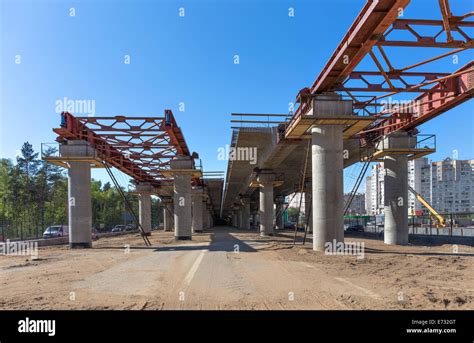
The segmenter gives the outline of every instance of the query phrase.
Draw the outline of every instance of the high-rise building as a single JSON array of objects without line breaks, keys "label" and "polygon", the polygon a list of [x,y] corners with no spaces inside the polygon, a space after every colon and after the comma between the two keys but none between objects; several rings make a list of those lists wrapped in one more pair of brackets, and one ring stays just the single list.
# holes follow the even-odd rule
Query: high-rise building
[{"label": "high-rise building", "polygon": [[444,213],[474,212],[474,160],[455,160],[448,158],[442,161],[431,163],[431,195],[430,200],[433,207],[438,211]]},{"label": "high-rise building", "polygon": [[[356,193],[353,198],[349,207],[347,213],[351,215],[363,215],[366,213],[365,202],[365,194],[361,193]],[[344,194],[344,203],[346,204],[348,200],[349,200],[350,194]]]},{"label": "high-rise building", "polygon": [[384,187],[384,169],[382,163],[377,163],[372,166],[372,175],[366,178],[366,190],[365,199],[366,213],[370,215],[374,215],[383,213]]},{"label": "high-rise building", "polygon": [[[430,163],[427,158],[421,158],[408,162],[408,184],[427,201],[440,213],[451,213],[474,212],[474,160],[455,160],[448,158],[442,161]],[[366,178],[366,189],[365,204],[367,213],[371,215],[382,214],[384,209],[384,172],[383,163],[377,163],[372,166],[372,174]],[[418,201],[413,193],[409,191],[408,196],[408,208],[409,214],[428,214],[428,210]]]}]

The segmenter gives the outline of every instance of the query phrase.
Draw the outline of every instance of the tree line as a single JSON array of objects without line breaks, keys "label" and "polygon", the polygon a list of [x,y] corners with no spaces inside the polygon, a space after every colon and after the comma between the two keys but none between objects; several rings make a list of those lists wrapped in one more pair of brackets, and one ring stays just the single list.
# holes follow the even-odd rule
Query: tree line
[{"label": "tree line", "polygon": [[[68,225],[68,184],[67,171],[60,167],[42,160],[29,142],[25,142],[15,160],[0,158],[0,235],[6,239],[40,237],[45,229],[51,225]],[[92,179],[91,184],[92,210],[92,226],[101,231],[110,230],[114,225],[132,223],[132,215],[127,211],[122,197],[117,189],[110,183]],[[152,226],[162,222],[162,213],[159,209],[159,200],[152,198]],[[132,195],[121,185],[122,190],[138,216],[138,198]],[[53,156],[57,151],[55,147],[49,147],[44,151],[44,155]]]}]

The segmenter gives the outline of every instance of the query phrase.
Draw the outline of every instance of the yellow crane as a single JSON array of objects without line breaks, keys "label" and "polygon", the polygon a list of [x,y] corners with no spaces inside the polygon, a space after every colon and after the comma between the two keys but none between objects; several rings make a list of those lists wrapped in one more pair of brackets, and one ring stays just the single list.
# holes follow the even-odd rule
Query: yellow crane
[{"label": "yellow crane", "polygon": [[445,227],[446,225],[446,221],[429,203],[417,192],[410,186],[408,186],[409,191],[410,191],[414,194],[418,201],[422,204],[428,209],[432,216],[436,218],[438,222],[437,221],[437,226],[441,227]]}]

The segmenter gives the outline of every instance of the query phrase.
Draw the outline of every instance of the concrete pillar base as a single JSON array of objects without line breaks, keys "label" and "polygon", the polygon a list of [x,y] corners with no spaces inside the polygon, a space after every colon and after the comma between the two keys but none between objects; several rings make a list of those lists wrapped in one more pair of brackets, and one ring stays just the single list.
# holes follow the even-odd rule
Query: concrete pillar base
[{"label": "concrete pillar base", "polygon": [[260,232],[260,237],[271,237],[275,235],[272,233],[264,233]]},{"label": "concrete pillar base", "polygon": [[175,240],[177,241],[188,240],[192,240],[192,237],[190,236],[175,236]]},{"label": "concrete pillar base", "polygon": [[70,243],[69,246],[72,249],[83,249],[92,248],[92,244],[90,243]]}]

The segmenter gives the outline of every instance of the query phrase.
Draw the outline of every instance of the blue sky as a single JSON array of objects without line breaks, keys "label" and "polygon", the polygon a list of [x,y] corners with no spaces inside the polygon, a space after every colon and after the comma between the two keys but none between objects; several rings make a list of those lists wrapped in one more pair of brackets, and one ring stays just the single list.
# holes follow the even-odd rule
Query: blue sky
[{"label": "blue sky", "polygon": [[[55,113],[55,101],[63,98],[96,100],[96,115],[161,116],[166,108],[172,109],[191,149],[199,153],[206,170],[226,170],[227,162],[217,160],[217,149],[231,143],[230,112],[266,113],[286,113],[298,90],[311,84],[364,4],[366,0],[277,1],[23,1],[1,0],[0,65],[1,88],[0,95],[0,157],[13,158],[26,139],[39,151],[41,142],[54,142],[55,136],[51,129],[59,125],[59,115]],[[472,100],[420,127],[422,133],[437,134],[438,151],[429,157],[435,160],[443,159],[457,150],[460,159],[474,158],[473,127],[473,105]],[[405,17],[440,18],[437,2],[426,0],[413,0],[405,12]],[[395,56],[399,67],[423,59],[424,52],[407,49]],[[472,51],[459,55],[459,65],[455,66],[449,61],[441,65],[444,71],[454,71],[472,59]],[[473,3],[468,1],[450,1],[455,15],[473,11]],[[288,17],[288,7],[295,8],[295,17]],[[185,103],[185,112],[178,112],[179,102]],[[130,55],[131,64],[124,64],[124,55]],[[179,8],[185,8],[185,17],[179,17]],[[15,64],[16,55],[21,55],[21,64]],[[240,64],[234,64],[234,55],[239,55]],[[75,8],[75,17],[70,16],[70,8]],[[429,50],[426,56],[434,56]]]}]

